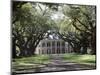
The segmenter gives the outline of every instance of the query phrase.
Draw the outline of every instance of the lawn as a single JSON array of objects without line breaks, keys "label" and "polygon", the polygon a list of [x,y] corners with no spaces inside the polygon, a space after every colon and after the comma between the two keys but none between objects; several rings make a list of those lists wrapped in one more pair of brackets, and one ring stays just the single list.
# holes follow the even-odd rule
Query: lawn
[{"label": "lawn", "polygon": [[63,58],[65,61],[74,62],[82,64],[90,64],[91,66],[91,64],[95,65],[96,63],[96,56],[95,55],[91,55],[85,54],[86,55],[74,54],[65,54],[64,53]]},{"label": "lawn", "polygon": [[28,57],[18,58],[14,59],[16,63],[17,62],[18,64],[18,62],[23,63],[38,63],[42,64],[48,62],[49,58],[49,56],[47,55],[36,55],[34,56]]},{"label": "lawn", "polygon": [[[37,56],[26,57],[13,59],[14,61],[13,63],[12,61],[12,66],[13,70],[22,70],[25,69],[23,70],[27,69],[25,70],[30,69],[37,68],[47,66],[44,64],[48,64],[52,58],[49,58],[52,56],[48,55],[35,55]],[[96,65],[95,61],[96,63],[95,55],[84,55],[69,53],[65,54],[58,54],[61,56],[62,60],[70,62],[74,62],[80,64],[81,64]]]},{"label": "lawn", "polygon": [[12,63],[12,68],[16,70],[19,69],[17,70],[28,69],[40,67],[43,67],[44,65],[42,64],[47,64],[49,61],[49,56],[47,55],[37,55],[35,56],[27,57],[12,59],[15,61],[13,62]]}]

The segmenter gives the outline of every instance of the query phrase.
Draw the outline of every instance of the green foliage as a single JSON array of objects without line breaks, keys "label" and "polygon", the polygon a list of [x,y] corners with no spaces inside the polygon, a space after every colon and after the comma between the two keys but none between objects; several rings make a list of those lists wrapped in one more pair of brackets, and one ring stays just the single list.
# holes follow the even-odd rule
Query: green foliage
[{"label": "green foliage", "polygon": [[94,51],[95,53],[95,49],[96,49],[94,44],[93,43],[92,45],[90,41],[92,40],[92,42],[95,42],[96,41],[95,38],[96,35],[95,34],[96,30],[95,32],[96,28],[96,20],[95,16],[96,18],[95,6],[91,6],[77,5],[63,5],[62,8],[63,8],[62,10],[64,14],[65,17],[64,17],[62,21],[60,21],[60,25],[59,32],[61,36],[64,40],[69,42],[73,48],[75,52],[76,52],[75,49],[75,47],[76,49],[78,46],[79,50],[77,48],[76,51],[77,49],[79,51],[81,47],[85,48],[83,49],[85,50],[81,53],[88,53],[86,52],[87,50],[87,46],[88,48],[90,44],[91,44],[91,48],[93,52]]},{"label": "green foliage", "polygon": [[[16,9],[13,9],[12,22],[12,35],[14,40],[13,43],[20,49],[21,53],[25,52],[25,53],[21,55],[27,55],[31,53],[32,50],[34,55],[34,53],[35,49],[39,42],[43,39],[46,34],[49,34],[48,31],[54,31],[54,33],[58,34],[62,37],[61,38],[70,43],[69,44],[71,45],[75,52],[78,52],[74,50],[78,50],[79,53],[81,47],[82,47],[86,48],[84,50],[89,46],[91,42],[90,42],[93,38],[93,44],[92,42],[91,47],[94,46],[95,40],[95,36],[96,25],[95,23],[96,19],[95,10],[95,6],[91,6],[75,5],[56,4],[50,3],[52,4],[46,3],[22,2],[14,2],[12,3],[16,5],[14,5],[12,6]],[[92,47],[93,51],[95,52],[95,47]],[[82,52],[84,53],[85,52],[86,54],[86,51]],[[26,53],[25,51],[26,49]]]},{"label": "green foliage", "polygon": [[[79,5],[66,5],[66,7],[64,7],[64,13],[66,16],[69,17],[72,22],[72,25],[74,23],[75,25],[73,25],[76,29],[80,31],[90,32],[90,29],[92,29],[92,28],[90,24],[92,24],[93,27],[95,27],[95,24],[94,25],[95,17],[96,15],[95,15],[95,6],[82,6],[82,5],[79,6]],[[66,7],[67,7],[67,8]],[[75,26],[76,25],[76,26]]]},{"label": "green foliage", "polygon": [[[34,4],[30,3],[26,3],[22,5],[20,5],[22,6],[15,11],[12,12],[14,12],[13,19],[14,20],[13,25],[13,33],[12,31],[14,39],[16,39],[14,43],[17,47],[18,46],[22,54],[22,56],[25,55],[29,55],[31,53],[33,53],[34,54],[36,46],[38,45],[39,41],[43,39],[45,35],[48,31],[49,29],[50,31],[53,27],[54,22],[53,21],[49,16],[50,15],[47,11],[46,13],[47,9],[44,9],[42,10],[43,5],[39,3],[36,4],[32,3]],[[23,53],[24,52],[26,51],[23,49],[26,49],[28,54]],[[30,49],[32,51],[33,49],[33,52],[29,52]],[[40,12],[41,11],[43,12]],[[19,17],[16,17],[17,16]]]}]

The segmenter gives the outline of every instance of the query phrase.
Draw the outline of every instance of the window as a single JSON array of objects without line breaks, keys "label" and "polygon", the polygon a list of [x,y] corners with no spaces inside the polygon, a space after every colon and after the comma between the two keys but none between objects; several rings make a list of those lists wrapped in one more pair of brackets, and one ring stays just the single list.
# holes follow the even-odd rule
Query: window
[{"label": "window", "polygon": [[52,48],[52,54],[56,53],[55,52],[55,48],[56,47]]},{"label": "window", "polygon": [[60,42],[58,40],[57,45],[58,46],[60,46]]},{"label": "window", "polygon": [[60,48],[57,48],[57,54],[61,53],[60,52]]},{"label": "window", "polygon": [[42,45],[42,47],[45,47],[45,42],[43,42]]},{"label": "window", "polygon": [[65,48],[62,48],[62,53],[65,53]]},{"label": "window", "polygon": [[47,47],[50,47],[50,42],[47,42]]},{"label": "window", "polygon": [[55,41],[52,42],[52,47],[55,46]]}]

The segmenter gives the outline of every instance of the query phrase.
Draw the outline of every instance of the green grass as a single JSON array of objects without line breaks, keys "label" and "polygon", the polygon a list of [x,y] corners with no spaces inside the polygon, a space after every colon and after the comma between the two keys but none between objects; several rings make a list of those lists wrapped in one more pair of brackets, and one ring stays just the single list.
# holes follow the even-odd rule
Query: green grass
[{"label": "green grass", "polygon": [[[47,65],[50,61],[51,60],[50,55],[34,55],[36,56],[27,57],[12,59],[16,61],[12,62],[13,69],[16,70],[29,69],[33,68],[37,68],[45,66],[46,63]],[[62,59],[62,60],[70,62],[73,62],[81,64],[95,65],[95,60],[96,62],[95,57],[95,55],[84,55],[69,53],[65,54],[63,54],[61,55]]]},{"label": "green grass", "polygon": [[16,62],[12,62],[13,69],[15,70],[28,69],[40,67],[45,66],[42,64],[47,64],[49,61],[49,56],[45,55],[34,55],[36,56],[27,57],[12,59]]},{"label": "green grass", "polygon": [[74,54],[64,54],[63,57],[63,59],[67,61],[74,62],[82,64],[91,64],[89,65],[94,64],[95,65],[96,60],[95,55],[86,55],[88,54],[84,55]]},{"label": "green grass", "polygon": [[16,63],[39,63],[37,64],[42,63],[40,64],[45,63],[49,61],[49,57],[46,55],[35,55],[37,56],[26,57],[14,59]]}]

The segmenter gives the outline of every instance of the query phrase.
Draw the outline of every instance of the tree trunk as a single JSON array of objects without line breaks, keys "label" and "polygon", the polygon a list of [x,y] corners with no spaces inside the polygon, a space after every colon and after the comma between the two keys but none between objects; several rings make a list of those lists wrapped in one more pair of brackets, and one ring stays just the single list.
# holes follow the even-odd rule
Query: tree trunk
[{"label": "tree trunk", "polygon": [[92,34],[91,41],[91,50],[92,48],[91,54],[96,54],[96,30],[94,30]]},{"label": "tree trunk", "polygon": [[82,47],[77,44],[75,44],[73,48],[74,52],[76,53],[80,53],[80,48]]},{"label": "tree trunk", "polygon": [[81,53],[83,54],[87,54],[87,46],[83,46],[83,49]]},{"label": "tree trunk", "polygon": [[12,58],[16,58],[17,57],[16,54],[16,47],[15,43],[16,39],[14,38],[12,38]]},{"label": "tree trunk", "polygon": [[36,47],[34,45],[31,49],[31,55],[35,55],[35,53]]}]

